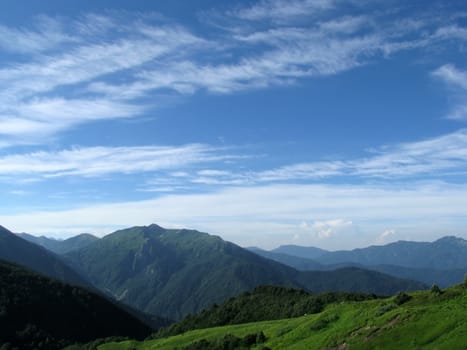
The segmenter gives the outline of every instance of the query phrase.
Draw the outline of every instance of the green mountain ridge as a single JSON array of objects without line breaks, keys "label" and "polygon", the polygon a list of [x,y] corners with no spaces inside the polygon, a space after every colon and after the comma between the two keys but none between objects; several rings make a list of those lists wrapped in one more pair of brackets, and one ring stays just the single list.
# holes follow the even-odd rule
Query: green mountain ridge
[{"label": "green mountain ridge", "polygon": [[37,237],[26,233],[19,233],[18,236],[28,241],[44,247],[45,248],[55,253],[60,255],[65,254],[72,251],[80,249],[100,239],[90,234],[85,233],[63,240],[59,240],[48,238],[44,236]]},{"label": "green mountain ridge", "polygon": [[0,344],[6,344],[21,349],[60,349],[67,345],[79,342],[83,343],[99,338],[115,336],[123,336],[135,338],[145,338],[152,330],[140,321],[108,300],[77,286],[73,286],[39,275],[19,266],[0,260]]},{"label": "green mountain ridge", "polygon": [[61,257],[40,246],[22,239],[5,228],[0,225],[0,259],[24,266],[36,272],[44,275],[70,284],[77,285],[90,289],[94,288],[86,278],[75,271],[64,262]]},{"label": "green mountain ridge", "polygon": [[215,303],[221,302],[240,293],[264,284],[294,287],[315,291],[337,290],[342,291],[356,291],[383,294],[390,294],[403,290],[424,289],[425,285],[412,281],[397,279],[377,272],[355,269],[348,269],[325,272],[300,272],[289,267],[259,256],[232,243],[224,241],[219,237],[192,230],[165,229],[154,224],[117,231],[85,247],[64,255],[74,268],[87,277],[98,288],[111,294],[118,300],[147,313],[178,320],[190,313],[195,313]]}]

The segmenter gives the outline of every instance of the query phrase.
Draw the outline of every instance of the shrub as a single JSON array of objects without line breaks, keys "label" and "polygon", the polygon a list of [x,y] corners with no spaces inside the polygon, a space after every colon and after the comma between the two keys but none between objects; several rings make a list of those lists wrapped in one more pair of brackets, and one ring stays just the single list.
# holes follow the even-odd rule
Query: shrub
[{"label": "shrub", "polygon": [[378,309],[375,314],[376,317],[380,316],[386,313],[387,312],[392,310],[396,308],[398,306],[393,302],[390,303],[382,304]]},{"label": "shrub", "polygon": [[325,317],[321,317],[316,320],[311,326],[311,330],[313,331],[317,331],[325,328],[331,323],[338,320],[339,316],[334,314],[332,314]]},{"label": "shrub", "polygon": [[411,296],[405,293],[401,292],[395,296],[394,301],[397,305],[401,305],[405,303],[411,299]]},{"label": "shrub", "polygon": [[438,285],[434,284],[433,285],[431,288],[431,293],[436,294],[434,295],[438,295],[442,294],[442,290],[440,289]]}]

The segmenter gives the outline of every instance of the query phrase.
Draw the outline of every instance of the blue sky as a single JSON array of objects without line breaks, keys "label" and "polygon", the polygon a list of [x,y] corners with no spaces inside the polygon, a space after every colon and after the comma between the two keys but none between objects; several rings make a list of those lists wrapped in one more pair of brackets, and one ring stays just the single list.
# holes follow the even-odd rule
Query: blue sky
[{"label": "blue sky", "polygon": [[123,227],[156,223],[168,227],[189,227],[216,234],[241,245],[271,248],[281,244],[313,245],[330,249],[344,249],[400,240],[432,240],[447,234],[467,238],[467,6],[460,1],[345,1],[341,0],[173,1],[130,1],[2,1],[0,11],[0,223],[14,231],[64,238],[84,231],[101,235]]}]

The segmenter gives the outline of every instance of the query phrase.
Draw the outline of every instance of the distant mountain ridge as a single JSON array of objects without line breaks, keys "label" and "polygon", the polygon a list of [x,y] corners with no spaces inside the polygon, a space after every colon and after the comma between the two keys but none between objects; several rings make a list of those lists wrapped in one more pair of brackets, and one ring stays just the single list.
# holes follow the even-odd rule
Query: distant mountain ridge
[{"label": "distant mountain ridge", "polygon": [[447,236],[439,239],[433,242],[420,242],[400,241],[381,246],[371,246],[367,248],[361,248],[348,251],[337,251],[325,253],[317,258],[316,261],[322,264],[334,264],[351,262],[366,265],[393,265],[416,268],[451,269],[467,268],[467,241],[461,238],[451,236]]},{"label": "distant mountain ridge", "polygon": [[308,258],[304,258],[299,256],[290,255],[282,253],[279,253],[275,250],[269,251],[265,250],[255,247],[249,247],[248,250],[259,255],[264,257],[294,268],[300,271],[319,270],[323,270],[324,266],[314,260]]},{"label": "distant mountain ridge", "polygon": [[373,246],[346,251],[339,251],[331,252],[312,247],[284,246],[268,251],[257,248],[249,248],[255,253],[303,271],[312,270],[331,270],[346,267],[355,267],[377,271],[401,278],[416,280],[430,285],[435,284],[445,287],[461,282],[467,272],[467,241],[461,238],[451,236],[447,236],[432,242],[414,242],[400,241],[381,246]]},{"label": "distant mountain ridge", "polygon": [[39,237],[25,233],[19,233],[18,236],[28,241],[39,245],[57,254],[65,254],[72,251],[80,249],[100,239],[99,238],[90,234],[85,233],[63,240],[59,240],[48,238],[44,236]]},{"label": "distant mountain ridge", "polygon": [[329,251],[320,248],[314,247],[308,247],[296,245],[283,245],[270,251],[272,252],[284,254],[298,257],[310,259],[315,259],[329,252]]},{"label": "distant mountain ridge", "polygon": [[44,275],[70,284],[77,285],[92,289],[92,285],[81,275],[75,271],[64,262],[61,257],[42,247],[33,243],[29,242],[6,229],[0,225],[0,259],[24,266],[36,272]]}]

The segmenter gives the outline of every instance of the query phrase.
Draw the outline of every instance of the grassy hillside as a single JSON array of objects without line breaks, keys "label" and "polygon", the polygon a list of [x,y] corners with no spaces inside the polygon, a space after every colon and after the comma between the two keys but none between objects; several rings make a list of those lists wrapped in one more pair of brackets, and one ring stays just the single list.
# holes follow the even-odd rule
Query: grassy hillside
[{"label": "grassy hillside", "polygon": [[175,336],[143,342],[128,341],[119,343],[111,343],[100,346],[99,350],[122,349],[197,349],[196,345],[205,344],[204,349],[216,349],[234,336],[242,339],[246,336],[263,332],[266,338],[263,343],[243,348],[262,349],[334,349],[338,350],[351,349],[378,349],[382,350],[405,349],[444,349],[448,350],[467,349],[467,287],[463,286],[452,287],[440,294],[427,291],[409,293],[409,301],[399,296],[390,298],[353,302],[336,303],[328,306],[320,313],[287,319],[252,323],[196,330]]},{"label": "grassy hillside", "polygon": [[150,328],[106,299],[82,288],[68,285],[36,274],[16,265],[0,261],[0,345],[7,343],[14,347],[22,349],[59,349],[67,345],[77,342],[88,342],[97,338],[114,336],[145,337],[151,332]]},{"label": "grassy hillside", "polygon": [[183,333],[191,330],[211,327],[287,318],[301,316],[301,315],[321,312],[327,305],[338,302],[370,300],[377,298],[375,295],[357,293],[331,292],[318,294],[314,294],[301,290],[277,286],[259,286],[250,292],[246,292],[236,297],[231,298],[219,306],[216,304],[196,315],[189,315],[183,320],[164,329],[153,335],[153,337],[164,337]]},{"label": "grassy hillside", "polygon": [[423,284],[397,279],[372,271],[354,269],[325,272],[301,272],[257,255],[232,243],[224,241],[219,237],[196,231],[163,229],[155,224],[145,227],[135,227],[110,234],[82,249],[70,253],[66,256],[91,282],[102,290],[111,293],[115,298],[143,311],[172,319],[180,319],[190,313],[195,313],[215,303],[219,303],[229,298],[260,285],[279,285],[307,289],[315,292],[332,290],[347,291],[356,291],[381,294],[391,294],[400,290],[411,290],[424,288]]}]

